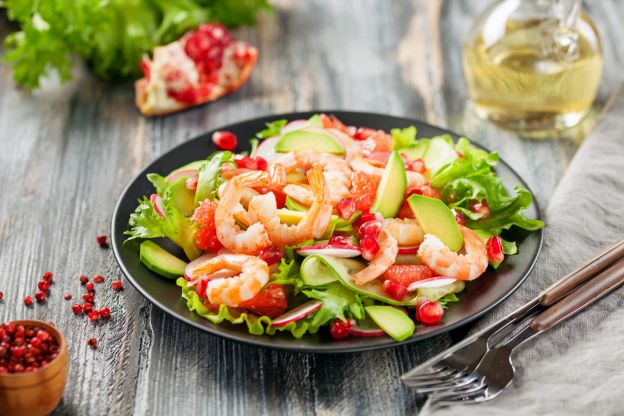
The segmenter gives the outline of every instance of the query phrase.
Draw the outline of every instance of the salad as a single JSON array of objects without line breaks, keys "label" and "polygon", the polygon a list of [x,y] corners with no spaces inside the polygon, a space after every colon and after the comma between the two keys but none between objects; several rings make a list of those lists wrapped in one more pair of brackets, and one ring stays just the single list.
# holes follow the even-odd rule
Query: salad
[{"label": "salad", "polygon": [[[522,214],[533,203],[530,192],[518,184],[511,196],[493,170],[499,156],[476,147],[462,137],[455,144],[449,135],[418,139],[415,126],[387,131],[345,125],[333,115],[317,114],[307,120],[278,120],[270,123],[251,140],[251,151],[236,153],[237,139],[233,132],[215,132],[212,139],[221,150],[204,159],[192,162],[165,175],[147,174],[156,191],[142,198],[129,221],[128,240],[140,239],[140,261],[153,272],[175,280],[189,309],[215,324],[225,321],[246,325],[252,335],[286,332],[298,339],[305,334],[328,330],[334,339],[350,336],[389,336],[400,342],[416,332],[415,320],[429,326],[440,322],[449,303],[460,301],[465,282],[479,278],[488,267],[497,268],[506,256],[518,253],[514,236],[543,228],[543,223]],[[159,244],[165,237],[183,250],[184,259]]]}]

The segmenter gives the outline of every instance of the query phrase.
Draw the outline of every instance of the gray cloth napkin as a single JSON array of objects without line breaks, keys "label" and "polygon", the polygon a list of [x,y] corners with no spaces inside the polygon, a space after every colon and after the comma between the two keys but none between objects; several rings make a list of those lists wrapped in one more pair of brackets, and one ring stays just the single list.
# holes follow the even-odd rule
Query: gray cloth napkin
[{"label": "gray cloth napkin", "polygon": [[[492,415],[624,415],[624,288],[620,288],[582,313],[523,345],[514,357],[517,373],[513,385],[498,398],[485,404],[456,406],[434,412],[426,406],[421,414],[477,416]],[[610,107],[578,151],[557,189],[547,210],[544,246],[535,269],[521,288],[506,302],[480,323],[479,327],[492,323],[531,299],[552,282],[615,242],[624,239],[624,89],[621,88],[612,101]]]}]

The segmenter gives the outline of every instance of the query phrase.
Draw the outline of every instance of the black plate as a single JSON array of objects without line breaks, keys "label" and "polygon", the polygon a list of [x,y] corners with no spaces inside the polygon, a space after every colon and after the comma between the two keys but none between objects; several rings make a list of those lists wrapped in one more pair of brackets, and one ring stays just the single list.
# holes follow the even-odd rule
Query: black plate
[{"label": "black plate", "polygon": [[[160,277],[140,264],[137,244],[123,244],[129,216],[134,210],[140,196],[152,194],[153,188],[146,178],[146,173],[153,172],[164,175],[180,166],[208,155],[216,149],[211,139],[212,131],[182,144],[160,157],[133,179],[122,194],[115,208],[112,219],[112,243],[115,256],[124,274],[136,289],[153,303],[170,315],[201,330],[233,340],[266,347],[295,351],[321,353],[353,352],[408,344],[443,333],[475,320],[504,300],[520,286],[534,266],[542,244],[542,231],[529,234],[520,245],[518,255],[508,257],[496,273],[489,269],[482,277],[466,285],[466,290],[459,295],[461,301],[449,307],[441,324],[430,326],[419,325],[414,336],[398,344],[387,336],[362,338],[351,337],[337,341],[331,339],[327,331],[321,330],[319,334],[305,336],[298,341],[288,334],[277,334],[273,336],[255,336],[248,333],[245,325],[234,325],[227,323],[216,325],[189,311],[180,295],[180,290],[173,280]],[[378,114],[336,111],[324,111],[334,114],[348,125],[372,127],[388,131],[392,128],[416,125],[420,138],[449,133],[456,139],[456,134],[418,121]],[[278,119],[306,119],[317,112],[307,112],[276,115],[245,121],[218,129],[232,131],[240,138],[253,137],[256,132],[264,128],[266,122]],[[497,174],[507,179],[506,184],[510,189],[517,184],[527,186],[522,180],[505,162],[501,161],[496,168]],[[529,218],[541,218],[539,209],[535,203],[527,212]],[[242,142],[237,150],[248,150],[248,143]]]}]

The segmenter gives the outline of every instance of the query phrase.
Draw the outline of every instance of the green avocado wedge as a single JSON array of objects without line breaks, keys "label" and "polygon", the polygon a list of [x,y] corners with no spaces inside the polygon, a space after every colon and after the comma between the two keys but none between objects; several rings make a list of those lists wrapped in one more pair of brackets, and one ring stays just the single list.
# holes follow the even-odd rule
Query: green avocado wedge
[{"label": "green avocado wedge", "polygon": [[463,247],[463,238],[455,217],[450,209],[441,200],[424,196],[423,195],[413,194],[408,199],[408,203],[425,234],[431,234],[437,237],[452,251],[457,252]]},{"label": "green avocado wedge", "polygon": [[162,276],[174,279],[184,275],[185,267],[188,265],[185,262],[168,252],[157,244],[150,240],[146,240],[141,243],[140,248],[140,261],[149,269]]},{"label": "green avocado wedge", "polygon": [[171,193],[172,199],[176,208],[186,216],[190,216],[193,212],[195,208],[195,203],[194,199],[195,195],[194,191],[190,190],[186,187],[186,177],[181,177],[169,186]]},{"label": "green avocado wedge", "polygon": [[365,307],[366,314],[382,329],[395,340],[399,342],[411,337],[414,333],[415,329],[415,323],[406,313],[399,309],[389,306],[375,305]]},{"label": "green avocado wedge", "polygon": [[[402,302],[389,297],[383,291],[381,279],[376,279],[364,285],[357,285],[352,276],[354,274],[366,267],[364,263],[353,259],[341,258],[321,254],[307,256],[303,262],[301,267],[302,271],[302,278],[305,283],[306,279],[303,270],[307,267],[303,265],[307,262],[320,262],[325,268],[323,274],[332,273],[337,280],[345,286],[354,291],[364,296],[397,306],[415,305],[418,297],[418,293],[412,293]],[[319,268],[320,266],[315,263],[314,267]]]},{"label": "green avocado wedge", "polygon": [[379,184],[375,198],[370,210],[372,212],[380,212],[384,218],[393,218],[402,206],[404,198],[406,192],[407,180],[404,163],[402,159],[397,151],[392,151],[389,158]]},{"label": "green avocado wedge", "polygon": [[344,148],[332,136],[319,129],[302,129],[288,132],[279,139],[275,145],[275,152],[285,152],[311,150],[314,151],[332,153],[338,155],[344,154]]}]

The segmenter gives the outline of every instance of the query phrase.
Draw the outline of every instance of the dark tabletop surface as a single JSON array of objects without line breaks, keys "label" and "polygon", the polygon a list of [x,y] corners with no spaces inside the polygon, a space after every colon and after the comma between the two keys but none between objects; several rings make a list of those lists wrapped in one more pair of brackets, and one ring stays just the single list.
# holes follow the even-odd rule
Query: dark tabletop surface
[{"label": "dark tabletop surface", "polygon": [[[128,284],[121,294],[108,289],[110,281],[122,277],[111,251],[97,247],[95,234],[109,232],[110,216],[119,194],[132,177],[157,156],[197,134],[233,122],[274,113],[327,108],[376,112],[421,119],[463,134],[496,151],[528,182],[544,208],[584,133],[592,126],[592,120],[558,140],[543,142],[526,141],[477,119],[468,102],[461,70],[461,42],[472,21],[484,6],[481,1],[276,1],[275,13],[263,16],[255,28],[238,30],[235,34],[259,47],[261,58],[249,82],[238,92],[218,102],[168,117],[145,119],[134,109],[132,82],[102,83],[83,68],[76,68],[73,81],[60,86],[54,78],[46,81],[43,89],[32,94],[14,88],[8,67],[0,65],[0,290],[6,294],[0,304],[0,321],[32,318],[55,322],[69,339],[71,363],[68,385],[56,414],[304,414],[414,414],[420,401],[399,383],[399,375],[450,344],[453,338],[445,335],[410,346],[349,355],[312,355],[279,352],[243,345],[212,336],[176,321],[148,303]],[[605,55],[605,70],[597,104],[598,110],[623,77],[624,57],[624,2],[594,0],[587,5],[601,33]],[[103,273],[108,284],[98,287],[97,301],[112,307],[111,321],[96,325],[72,314],[64,293],[81,294],[78,275]],[[21,299],[34,291],[42,272],[52,270],[57,279],[47,303],[26,307]],[[96,351],[86,345],[90,336],[100,340]],[[0,17],[0,35],[8,32],[7,22]],[[463,330],[451,336],[461,338]]]}]

